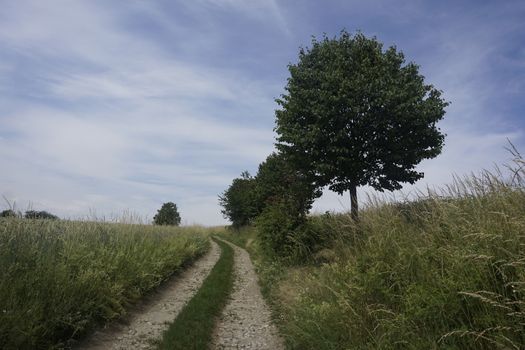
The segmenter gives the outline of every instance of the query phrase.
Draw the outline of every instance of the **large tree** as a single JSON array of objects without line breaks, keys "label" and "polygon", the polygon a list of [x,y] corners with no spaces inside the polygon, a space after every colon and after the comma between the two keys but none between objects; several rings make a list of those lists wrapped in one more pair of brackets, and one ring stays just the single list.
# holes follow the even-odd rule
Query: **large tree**
[{"label": "large tree", "polygon": [[181,223],[181,218],[177,208],[176,204],[172,202],[164,203],[157,213],[153,218],[154,224],[159,225],[172,225],[177,226]]},{"label": "large tree", "polygon": [[298,63],[289,65],[290,76],[284,94],[277,101],[282,108],[276,112],[277,147],[307,173],[311,174],[319,186],[326,186],[340,194],[350,190],[352,215],[357,221],[357,186],[369,185],[379,191],[400,189],[404,182],[413,183],[423,177],[423,173],[415,170],[415,166],[424,159],[436,157],[441,151],[445,137],[437,126],[437,122],[443,118],[447,103],[441,96],[441,92],[431,85],[425,83],[417,65],[411,62],[405,63],[404,55],[393,46],[384,51],[381,43],[360,33],[352,35],[343,30],[338,38],[313,39],[311,47],[300,50]]}]

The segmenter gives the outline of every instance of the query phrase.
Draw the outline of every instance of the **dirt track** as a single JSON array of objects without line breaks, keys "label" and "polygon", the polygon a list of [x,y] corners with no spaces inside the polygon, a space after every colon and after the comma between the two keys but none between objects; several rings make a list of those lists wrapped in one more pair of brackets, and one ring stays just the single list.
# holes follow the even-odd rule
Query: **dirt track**
[{"label": "dirt track", "polygon": [[154,342],[161,337],[163,331],[168,328],[168,323],[172,322],[183,307],[193,296],[220,257],[220,248],[213,240],[211,250],[187,269],[175,277],[159,290],[151,295],[142,303],[133,310],[125,320],[106,329],[98,332],[77,347],[75,349],[90,350],[115,350],[148,349],[154,347]]},{"label": "dirt track", "polygon": [[[94,333],[91,337],[80,344],[74,349],[83,350],[115,350],[148,349],[155,348],[155,341],[160,339],[163,332],[200,287],[220,256],[220,249],[214,241],[209,252],[190,267],[174,278],[130,312],[125,319],[103,330]],[[283,342],[271,320],[270,311],[261,294],[256,273],[248,253],[243,249],[231,244],[235,251],[234,271],[235,275],[234,290],[215,328],[211,349],[238,349],[277,350],[284,349]]]}]

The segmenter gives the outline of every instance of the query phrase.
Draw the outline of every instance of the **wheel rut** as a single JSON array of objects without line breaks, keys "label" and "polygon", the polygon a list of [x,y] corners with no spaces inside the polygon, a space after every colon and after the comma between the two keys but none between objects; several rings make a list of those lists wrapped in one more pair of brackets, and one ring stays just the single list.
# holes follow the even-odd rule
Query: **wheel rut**
[{"label": "wheel rut", "polygon": [[261,293],[254,267],[246,250],[227,242],[235,249],[234,271],[235,275],[234,290],[216,326],[211,347],[213,349],[240,349],[277,350],[284,349],[283,341],[271,319],[271,313]]}]

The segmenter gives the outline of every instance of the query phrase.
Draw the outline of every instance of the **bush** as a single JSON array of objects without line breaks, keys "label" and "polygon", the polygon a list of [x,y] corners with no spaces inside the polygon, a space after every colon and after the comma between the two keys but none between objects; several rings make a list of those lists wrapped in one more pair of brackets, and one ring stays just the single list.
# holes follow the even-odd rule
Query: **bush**
[{"label": "bush", "polygon": [[11,209],[6,209],[8,210],[2,210],[4,211],[0,212],[0,217],[17,217],[21,215],[21,214],[16,213],[15,211]]},{"label": "bush", "polygon": [[262,247],[270,254],[276,254],[280,256],[287,255],[291,249],[291,244],[290,240],[292,233],[300,227],[305,221],[290,213],[288,205],[285,201],[281,201],[266,207],[263,211],[257,218],[255,224],[257,228],[258,236],[261,242]]},{"label": "bush", "polygon": [[50,213],[46,211],[38,211],[30,210],[25,212],[25,218],[30,219],[40,219],[57,220],[58,218],[57,216]]},{"label": "bush", "polygon": [[257,235],[261,245],[267,254],[274,255],[287,259],[290,262],[297,263],[309,260],[314,252],[320,249],[323,241],[322,236],[323,232],[317,226],[313,224],[293,206],[293,201],[281,200],[270,205],[266,206],[262,213],[256,220],[255,224],[257,231]]}]

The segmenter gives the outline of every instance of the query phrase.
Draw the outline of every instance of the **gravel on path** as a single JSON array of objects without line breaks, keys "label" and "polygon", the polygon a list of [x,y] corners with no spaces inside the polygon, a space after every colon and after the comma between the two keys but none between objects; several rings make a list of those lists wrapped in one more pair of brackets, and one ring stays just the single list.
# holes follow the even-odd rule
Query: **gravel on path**
[{"label": "gravel on path", "polygon": [[157,291],[147,297],[146,301],[130,312],[129,316],[123,320],[103,330],[96,332],[88,339],[75,349],[84,350],[111,350],[150,349],[155,347],[155,341],[160,339],[163,333],[175,319],[183,307],[195,294],[219,258],[221,253],[219,246],[212,240],[210,251],[187,269],[175,276]]},{"label": "gravel on path", "polygon": [[211,347],[213,349],[238,349],[277,350],[284,349],[283,341],[271,320],[271,313],[261,293],[254,267],[246,250],[231,244],[235,251],[234,274],[235,272],[234,290],[216,326]]}]

